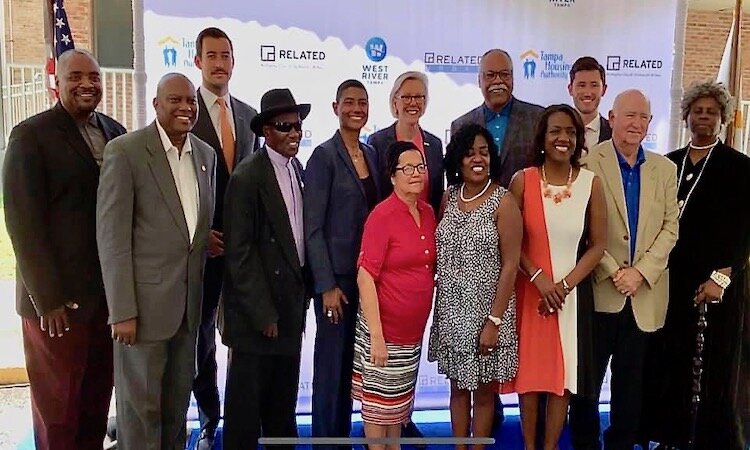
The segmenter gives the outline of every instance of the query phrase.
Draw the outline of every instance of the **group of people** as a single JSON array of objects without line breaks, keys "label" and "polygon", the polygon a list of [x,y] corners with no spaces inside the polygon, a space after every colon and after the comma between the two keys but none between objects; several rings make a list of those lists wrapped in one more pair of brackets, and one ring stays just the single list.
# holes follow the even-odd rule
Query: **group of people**
[{"label": "group of people", "polygon": [[[507,52],[495,48],[482,55],[478,80],[485,102],[454,121],[445,153],[440,139],[419,126],[429,102],[428,78],[412,70],[396,78],[388,100],[395,123],[360,142],[360,131],[368,121],[369,99],[365,85],[354,79],[341,82],[330,108],[340,124],[331,139],[316,147],[304,168],[296,157],[310,105],[297,103],[289,89],[271,89],[261,97],[259,112],[228,93],[234,59],[231,39],[213,26],[197,35],[195,63],[203,77],[197,90],[185,75],[170,73],[160,79],[153,104],[157,120],[130,134],[113,119],[95,111],[102,95],[99,65],[88,51],[70,50],[59,58],[56,77],[61,100],[54,107],[17,125],[10,135],[3,176],[6,222],[18,263],[17,298],[30,383],[35,442],[38,449],[101,449],[113,383],[116,396],[118,449],[181,449],[186,445],[185,421],[191,390],[197,399],[202,427],[198,449],[213,449],[217,426],[223,417],[223,449],[256,448],[260,437],[297,437],[295,413],[306,312],[312,299],[316,320],[311,431],[315,437],[349,437],[353,399],[361,402],[366,437],[419,436],[411,417],[423,338],[429,332],[427,356],[450,381],[450,418],[454,437],[488,437],[503,415],[498,393],[518,393],[525,448],[554,450],[567,420],[575,449],[601,448],[598,401],[608,362],[612,369],[610,426],[602,435],[605,449],[632,449],[635,444],[656,441],[665,449],[686,447],[691,434],[691,405],[698,304],[709,303],[703,350],[701,397],[694,442],[698,449],[743,449],[747,438],[748,348],[750,225],[750,160],[717,138],[733,112],[732,99],[721,84],[702,82],[685,91],[681,113],[693,137],[688,146],[662,157],[642,147],[651,120],[650,101],[638,90],[619,92],[606,119],[598,111],[607,86],[605,69],[591,56],[573,63],[568,87],[573,105],[536,106],[513,96],[513,64]],[[215,333],[217,327],[230,350],[223,416],[217,390]]]}]

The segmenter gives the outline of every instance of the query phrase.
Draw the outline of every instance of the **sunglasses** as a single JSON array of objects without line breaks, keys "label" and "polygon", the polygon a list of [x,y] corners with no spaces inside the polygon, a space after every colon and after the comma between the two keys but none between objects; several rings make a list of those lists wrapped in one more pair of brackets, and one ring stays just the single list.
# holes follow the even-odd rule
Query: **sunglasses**
[{"label": "sunglasses", "polygon": [[298,121],[294,122],[275,122],[270,125],[276,130],[283,133],[287,133],[294,129],[301,133],[302,129],[302,121]]}]

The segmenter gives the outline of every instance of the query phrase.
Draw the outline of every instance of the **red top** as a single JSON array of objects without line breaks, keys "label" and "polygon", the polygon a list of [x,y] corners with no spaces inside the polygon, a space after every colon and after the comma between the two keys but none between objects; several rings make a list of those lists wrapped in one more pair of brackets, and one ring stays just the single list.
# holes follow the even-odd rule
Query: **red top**
[{"label": "red top", "polygon": [[358,266],[364,268],[375,280],[380,316],[384,338],[387,343],[411,345],[421,343],[432,304],[436,255],[435,237],[436,221],[434,213],[430,205],[419,199],[417,204],[421,223],[419,228],[410,213],[406,203],[394,193],[374,208],[365,224]]},{"label": "red top", "polygon": [[[424,147],[424,143],[421,129],[418,129],[411,140],[419,150],[421,152],[423,160],[426,168],[427,166],[426,157]],[[429,204],[430,200],[429,196],[430,192],[429,179],[429,168],[423,175],[423,189],[420,194],[419,198]],[[397,132],[397,141],[405,141],[409,142],[409,140],[407,139],[400,138]]]}]

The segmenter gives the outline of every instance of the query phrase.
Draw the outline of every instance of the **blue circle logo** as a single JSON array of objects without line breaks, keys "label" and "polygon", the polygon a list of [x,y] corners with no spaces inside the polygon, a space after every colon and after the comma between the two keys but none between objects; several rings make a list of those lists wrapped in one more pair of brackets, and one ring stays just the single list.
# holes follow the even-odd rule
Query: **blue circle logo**
[{"label": "blue circle logo", "polygon": [[365,45],[365,51],[369,59],[374,62],[379,62],[383,60],[386,56],[387,52],[387,47],[385,42],[382,38],[378,37],[373,37],[369,39]]}]

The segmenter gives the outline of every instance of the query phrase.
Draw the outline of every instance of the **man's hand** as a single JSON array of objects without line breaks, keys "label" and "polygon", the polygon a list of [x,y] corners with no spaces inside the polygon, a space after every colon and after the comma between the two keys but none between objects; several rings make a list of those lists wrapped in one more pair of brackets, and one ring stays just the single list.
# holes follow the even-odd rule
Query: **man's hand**
[{"label": "man's hand", "polygon": [[278,330],[277,323],[273,323],[265,326],[263,331],[262,332],[263,336],[264,336],[271,339],[276,339],[278,336]]},{"label": "man's hand", "polygon": [[342,302],[348,305],[348,300],[340,288],[335,287],[326,291],[322,294],[323,304],[323,312],[331,323],[338,324],[339,320],[343,315],[343,309]]},{"label": "man's hand", "polygon": [[644,281],[642,274],[636,269],[632,267],[625,267],[618,270],[612,279],[616,289],[622,294],[633,298],[636,295],[637,291]]},{"label": "man's hand", "polygon": [[65,304],[55,309],[40,317],[40,328],[43,332],[48,331],[50,337],[62,337],[64,333],[70,330],[70,325]]},{"label": "man's hand", "polygon": [[224,255],[224,250],[223,233],[215,230],[209,230],[208,247],[208,256],[211,258]]},{"label": "man's hand", "polygon": [[134,344],[136,340],[137,324],[137,318],[134,318],[112,324],[111,326],[112,334],[112,339],[117,342],[130,346]]}]

